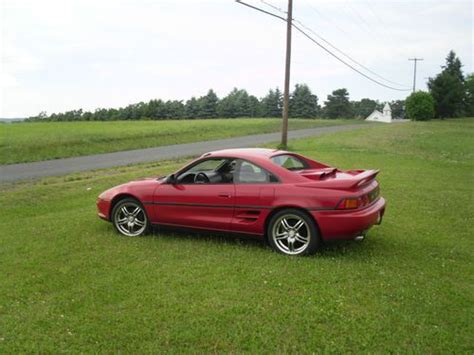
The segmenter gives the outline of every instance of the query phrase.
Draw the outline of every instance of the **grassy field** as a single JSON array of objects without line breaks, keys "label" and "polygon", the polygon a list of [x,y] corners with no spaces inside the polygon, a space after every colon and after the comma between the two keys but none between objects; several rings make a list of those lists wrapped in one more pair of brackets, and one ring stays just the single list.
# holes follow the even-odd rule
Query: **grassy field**
[{"label": "grassy field", "polygon": [[[58,122],[7,124],[0,124],[0,164],[6,164],[36,161],[126,150],[225,138],[253,134],[275,132],[281,130],[281,119],[214,119],[209,120],[139,121],[87,122]],[[363,122],[358,120],[325,120],[291,119],[289,123],[289,129],[295,129]]]},{"label": "grassy field", "polygon": [[348,352],[473,353],[474,349],[474,258],[473,225],[474,119],[380,126],[291,142],[292,148],[315,158],[346,168],[381,168],[379,180],[388,206],[383,224],[371,230],[368,239],[361,243],[352,242],[329,245],[313,257],[291,258],[274,253],[259,242],[223,236],[193,235],[157,231],[153,236],[134,239],[119,237],[109,224],[96,218],[95,201],[99,191],[133,178],[170,172],[183,162],[165,162],[44,179],[35,183],[0,185],[0,269],[2,277],[0,291],[0,353],[37,352],[253,352]]}]

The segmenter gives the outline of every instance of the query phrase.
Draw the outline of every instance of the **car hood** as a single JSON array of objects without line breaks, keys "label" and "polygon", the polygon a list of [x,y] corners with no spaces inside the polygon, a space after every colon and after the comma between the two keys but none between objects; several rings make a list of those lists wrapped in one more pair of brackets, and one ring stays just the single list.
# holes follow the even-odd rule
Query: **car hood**
[{"label": "car hood", "polygon": [[165,176],[163,177],[151,177],[134,180],[128,182],[120,185],[115,186],[101,193],[99,196],[100,199],[109,200],[115,196],[122,193],[128,193],[135,196],[135,192],[140,191],[151,191],[159,185],[165,182],[166,178]]}]

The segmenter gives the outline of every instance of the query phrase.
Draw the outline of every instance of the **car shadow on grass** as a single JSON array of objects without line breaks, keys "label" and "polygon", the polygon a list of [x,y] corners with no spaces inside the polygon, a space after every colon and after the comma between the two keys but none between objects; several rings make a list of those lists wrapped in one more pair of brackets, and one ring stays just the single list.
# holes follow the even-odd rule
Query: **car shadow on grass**
[{"label": "car shadow on grass", "polygon": [[[152,233],[153,237],[164,237],[168,239],[173,239],[177,241],[200,241],[204,243],[220,243],[230,245],[239,245],[247,248],[264,249],[273,252],[266,240],[260,238],[247,235],[227,233],[212,232],[189,230],[178,228],[158,227],[160,228],[154,228]],[[318,257],[350,256],[353,257],[360,257],[366,260],[378,246],[369,240],[359,241],[347,240],[349,241],[338,241],[324,242],[314,256]]]},{"label": "car shadow on grass", "polygon": [[232,245],[242,245],[249,247],[263,249],[267,248],[266,242],[262,239],[246,235],[239,234],[202,231],[191,230],[180,228],[161,227],[154,227],[151,234],[154,237],[163,237],[180,241],[196,240],[206,243],[220,243]]}]

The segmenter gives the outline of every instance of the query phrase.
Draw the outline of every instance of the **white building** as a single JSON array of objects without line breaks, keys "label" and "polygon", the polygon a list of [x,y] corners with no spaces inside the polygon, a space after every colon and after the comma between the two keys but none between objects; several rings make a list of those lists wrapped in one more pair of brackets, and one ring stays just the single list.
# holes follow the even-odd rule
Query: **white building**
[{"label": "white building", "polygon": [[388,123],[392,122],[392,114],[391,109],[388,103],[386,103],[383,109],[383,112],[377,111],[379,110],[374,110],[366,119],[367,121],[371,121]]}]

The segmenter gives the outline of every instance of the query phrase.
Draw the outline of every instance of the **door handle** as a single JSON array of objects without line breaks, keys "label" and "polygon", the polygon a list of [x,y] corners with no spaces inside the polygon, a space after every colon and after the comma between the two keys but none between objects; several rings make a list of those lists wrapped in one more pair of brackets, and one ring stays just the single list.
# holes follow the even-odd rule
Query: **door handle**
[{"label": "door handle", "polygon": [[220,193],[219,192],[218,197],[227,198],[231,198],[232,196],[231,194],[227,193]]}]

